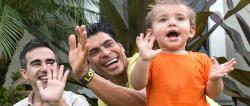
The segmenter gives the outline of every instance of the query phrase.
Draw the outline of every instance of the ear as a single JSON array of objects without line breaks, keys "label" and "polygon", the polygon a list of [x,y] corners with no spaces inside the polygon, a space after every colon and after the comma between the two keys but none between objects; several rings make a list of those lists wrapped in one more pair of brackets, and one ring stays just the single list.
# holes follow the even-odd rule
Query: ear
[{"label": "ear", "polygon": [[123,45],[119,42],[117,42],[120,47],[124,49]]},{"label": "ear", "polygon": [[27,80],[28,79],[27,70],[25,69],[20,69],[20,72],[23,78]]},{"label": "ear", "polygon": [[196,30],[195,25],[191,25],[190,28],[190,36],[188,37],[193,38],[196,32]]}]

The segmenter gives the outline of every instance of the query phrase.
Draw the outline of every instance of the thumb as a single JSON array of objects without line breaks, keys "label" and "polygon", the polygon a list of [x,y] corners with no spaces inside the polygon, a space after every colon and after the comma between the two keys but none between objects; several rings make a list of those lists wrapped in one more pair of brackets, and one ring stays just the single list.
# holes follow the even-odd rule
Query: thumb
[{"label": "thumb", "polygon": [[214,58],[216,57],[211,57],[211,61],[213,65],[219,64],[218,61]]},{"label": "thumb", "polygon": [[37,87],[40,93],[44,88],[43,87],[43,86],[42,82],[38,80],[37,83]]},{"label": "thumb", "polygon": [[157,49],[155,50],[157,55],[158,54],[163,51],[161,50],[163,49]]}]

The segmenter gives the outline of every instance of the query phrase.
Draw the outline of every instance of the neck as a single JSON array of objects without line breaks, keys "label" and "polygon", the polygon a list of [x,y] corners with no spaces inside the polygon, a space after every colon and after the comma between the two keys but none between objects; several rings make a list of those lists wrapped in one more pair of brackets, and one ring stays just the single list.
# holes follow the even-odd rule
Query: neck
[{"label": "neck", "polygon": [[109,80],[113,83],[118,85],[126,87],[126,85],[128,81],[127,74],[124,74],[122,75],[110,78]]},{"label": "neck", "polygon": [[166,53],[175,54],[189,54],[187,53],[189,52],[184,49],[172,50],[162,49],[162,52]]},{"label": "neck", "polygon": [[109,80],[113,83],[121,86],[126,87],[128,82],[128,77],[127,72],[128,62],[127,62],[123,71],[120,75],[114,76],[109,77],[108,80]]}]

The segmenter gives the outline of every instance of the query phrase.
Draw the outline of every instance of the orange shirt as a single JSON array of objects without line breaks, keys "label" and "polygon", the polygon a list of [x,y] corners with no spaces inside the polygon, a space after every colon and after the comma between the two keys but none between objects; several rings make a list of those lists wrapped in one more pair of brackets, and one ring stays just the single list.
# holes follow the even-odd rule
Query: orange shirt
[{"label": "orange shirt", "polygon": [[152,60],[149,71],[149,82],[147,86],[147,102],[148,106],[209,106],[206,100],[205,95],[205,88],[207,84],[211,63],[210,59],[205,55],[201,53],[193,52],[189,52],[189,54],[180,55],[178,54],[173,54],[161,53]]}]

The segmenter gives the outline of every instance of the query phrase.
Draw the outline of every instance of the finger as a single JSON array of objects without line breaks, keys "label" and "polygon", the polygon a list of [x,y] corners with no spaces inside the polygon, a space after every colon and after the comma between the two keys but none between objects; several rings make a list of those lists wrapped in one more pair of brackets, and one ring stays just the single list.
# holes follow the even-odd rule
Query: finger
[{"label": "finger", "polygon": [[54,63],[53,65],[52,74],[52,78],[53,80],[57,80],[58,78],[58,68],[57,63]]},{"label": "finger", "polygon": [[82,32],[87,30],[86,29],[85,25],[81,25],[80,28],[81,33]]},{"label": "finger", "polygon": [[144,34],[142,33],[141,32],[139,36],[137,36],[136,41],[138,48],[140,48],[143,41],[142,42]]},{"label": "finger", "polygon": [[47,64],[47,74],[48,80],[52,80],[52,71],[51,73],[52,69],[52,68],[50,64]]},{"label": "finger", "polygon": [[62,65],[61,64],[58,72],[58,80],[60,80],[61,81],[63,77],[63,74],[64,66]]},{"label": "finger", "polygon": [[69,37],[69,41],[70,51],[74,50],[76,47],[76,39],[75,35],[70,35]]},{"label": "finger", "polygon": [[140,45],[140,37],[138,36],[136,38],[136,42],[138,48]]},{"label": "finger", "polygon": [[221,73],[228,73],[234,70],[234,67],[224,67],[226,68],[222,70]]},{"label": "finger", "polygon": [[237,63],[235,59],[236,58],[232,58],[231,60],[227,62],[228,65],[235,66],[236,62]]},{"label": "finger", "polygon": [[144,42],[148,44],[150,39],[149,39],[151,34],[149,33],[147,33],[144,39]]},{"label": "finger", "polygon": [[162,53],[162,49],[158,49],[156,50],[155,50],[158,55],[161,51]]},{"label": "finger", "polygon": [[151,36],[150,39],[149,43],[149,47],[152,48],[155,41],[155,37],[153,36]]},{"label": "finger", "polygon": [[82,49],[83,50],[84,50],[87,42],[87,33],[88,32],[84,31],[81,33],[81,37],[80,38],[82,42],[81,43],[82,46],[83,44]]},{"label": "finger", "polygon": [[[78,27],[77,32],[78,33],[79,43],[84,45],[86,43],[86,39],[88,38],[86,37],[86,39],[84,39],[86,35],[87,36],[87,34],[85,34],[86,33],[86,28],[85,28],[85,25],[81,25],[80,27]],[[85,33],[84,32],[85,32]]]},{"label": "finger", "polygon": [[218,62],[215,58],[215,57],[212,56],[211,59],[212,64],[220,64]]},{"label": "finger", "polygon": [[89,43],[87,43],[86,45],[85,43],[85,48],[83,52],[84,54],[84,56],[83,56],[86,61],[87,59],[87,58],[89,51]]},{"label": "finger", "polygon": [[39,80],[37,80],[37,87],[40,93],[44,88],[43,87],[43,86],[42,82]]},{"label": "finger", "polygon": [[220,76],[223,77],[227,77],[229,75],[226,73],[224,73]]},{"label": "finger", "polygon": [[81,38],[82,35],[81,34],[82,32],[79,26],[77,26],[76,25],[75,30],[77,34],[77,37],[78,43],[82,44],[80,43],[82,43]]},{"label": "finger", "polygon": [[69,70],[66,70],[63,76],[62,81],[62,82],[66,82],[67,81],[67,77],[69,73]]}]

